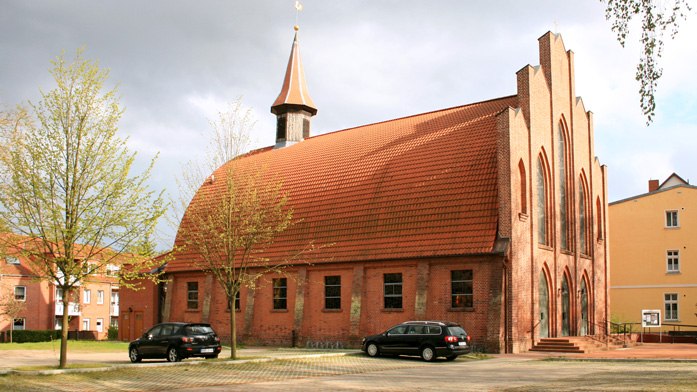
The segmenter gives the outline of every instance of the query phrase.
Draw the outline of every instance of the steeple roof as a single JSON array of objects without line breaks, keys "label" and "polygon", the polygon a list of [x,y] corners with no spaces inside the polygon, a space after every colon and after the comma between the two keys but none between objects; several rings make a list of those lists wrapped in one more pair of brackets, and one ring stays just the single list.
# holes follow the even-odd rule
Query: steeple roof
[{"label": "steeple roof", "polygon": [[294,30],[296,30],[284,80],[281,91],[271,107],[271,112],[275,114],[281,113],[281,108],[286,105],[292,106],[306,110],[314,115],[318,112],[309,94],[304,74],[304,71],[299,53],[297,25]]}]

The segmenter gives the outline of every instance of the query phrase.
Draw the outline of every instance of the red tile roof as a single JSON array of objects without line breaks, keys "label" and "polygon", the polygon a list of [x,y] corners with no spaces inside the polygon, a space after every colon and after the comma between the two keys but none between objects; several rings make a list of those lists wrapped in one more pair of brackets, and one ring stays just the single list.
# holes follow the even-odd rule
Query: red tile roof
[{"label": "red tile roof", "polygon": [[[215,183],[202,186],[208,193],[224,187],[227,165],[237,164],[236,170],[261,165],[272,175],[280,175],[294,211],[294,218],[303,221],[278,237],[263,255],[272,258],[288,257],[313,241],[315,245],[334,244],[308,254],[308,259],[314,263],[325,262],[368,261],[389,259],[488,253],[492,251],[497,231],[497,146],[496,115],[508,107],[517,107],[517,96],[512,96],[320,135],[286,148],[260,150],[226,164],[215,172]],[[185,251],[178,251],[167,267],[168,271],[190,270],[189,261],[196,256]],[[182,245],[185,241],[178,237],[174,245]]]}]

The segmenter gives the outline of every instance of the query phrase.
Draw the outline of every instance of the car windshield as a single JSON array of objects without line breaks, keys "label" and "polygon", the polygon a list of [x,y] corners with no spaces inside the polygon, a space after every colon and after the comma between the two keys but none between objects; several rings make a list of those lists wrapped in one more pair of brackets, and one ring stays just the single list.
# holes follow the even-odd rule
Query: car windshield
[{"label": "car windshield", "polygon": [[458,326],[451,326],[449,327],[448,328],[449,334],[455,336],[465,336],[467,335],[465,331],[462,327]]},{"label": "car windshield", "polygon": [[209,326],[203,325],[190,325],[192,326],[187,326],[185,329],[187,335],[199,335],[210,334],[214,333],[213,329]]}]

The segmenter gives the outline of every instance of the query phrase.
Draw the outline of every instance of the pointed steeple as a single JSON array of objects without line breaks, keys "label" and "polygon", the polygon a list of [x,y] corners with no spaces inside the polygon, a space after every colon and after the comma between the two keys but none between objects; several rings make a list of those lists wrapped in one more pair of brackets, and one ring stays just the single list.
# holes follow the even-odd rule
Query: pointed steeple
[{"label": "pointed steeple", "polygon": [[277,130],[276,145],[280,147],[298,142],[309,136],[310,124],[310,118],[316,114],[317,110],[309,94],[298,47],[298,26],[295,26],[295,34],[283,84],[279,95],[271,107],[271,112],[277,116]]}]

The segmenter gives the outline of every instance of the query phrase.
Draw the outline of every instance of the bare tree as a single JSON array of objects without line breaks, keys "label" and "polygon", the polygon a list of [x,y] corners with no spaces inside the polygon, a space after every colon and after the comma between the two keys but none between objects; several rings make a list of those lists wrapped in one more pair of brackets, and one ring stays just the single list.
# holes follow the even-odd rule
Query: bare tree
[{"label": "bare tree", "polygon": [[658,64],[661,57],[664,45],[664,32],[669,32],[671,39],[675,37],[679,30],[679,23],[687,19],[687,13],[692,9],[688,0],[670,0],[658,2],[651,0],[600,0],[606,2],[606,19],[612,22],[612,31],[616,32],[619,43],[624,47],[625,43],[630,32],[630,22],[636,16],[641,17],[641,36],[642,52],[635,77],[639,84],[640,105],[643,113],[647,119],[647,125],[651,123],[655,114],[656,105],[655,96],[658,80],[662,75],[662,69]]},{"label": "bare tree", "polygon": [[[243,110],[239,99],[212,124],[213,134],[206,161],[202,166],[188,165],[194,169],[193,176],[190,171],[188,179],[198,179],[198,182],[189,181],[190,185],[196,184],[196,195],[189,205],[179,228],[178,238],[182,239],[187,253],[194,254],[193,266],[213,275],[224,291],[230,312],[231,359],[237,359],[237,337],[235,300],[243,287],[254,289],[259,277],[270,272],[280,272],[300,255],[313,250],[314,246],[310,244],[288,256],[272,260],[260,255],[274,239],[293,225],[293,211],[288,204],[288,196],[283,190],[282,181],[269,175],[263,166],[249,164],[241,154],[246,150],[249,140],[249,133],[254,123],[249,110]],[[201,167],[208,169],[205,178],[195,169]],[[213,186],[215,191],[205,191],[206,186]]]},{"label": "bare tree", "polygon": [[[73,62],[67,63],[62,54],[54,60],[51,72],[56,84],[55,88],[43,94],[38,104],[31,104],[34,120],[23,109],[2,117],[12,121],[3,121],[2,134],[5,149],[0,155],[0,218],[14,235],[3,236],[7,246],[18,249],[35,275],[62,290],[65,296],[73,292],[91,275],[103,272],[109,264],[131,264],[131,269],[120,269],[120,285],[131,287],[138,278],[158,279],[156,275],[143,274],[154,266],[151,259],[134,256],[127,252],[139,241],[153,233],[158,218],[164,214],[167,206],[162,196],[148,189],[147,184],[155,159],[140,176],[130,174],[137,155],[128,150],[125,139],[117,137],[118,122],[123,112],[118,103],[116,89],[103,92],[108,73],[83,57],[79,49]],[[60,365],[63,369],[67,363],[68,306],[63,306]]]}]

